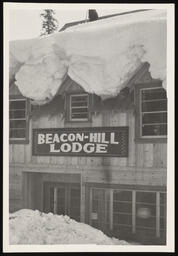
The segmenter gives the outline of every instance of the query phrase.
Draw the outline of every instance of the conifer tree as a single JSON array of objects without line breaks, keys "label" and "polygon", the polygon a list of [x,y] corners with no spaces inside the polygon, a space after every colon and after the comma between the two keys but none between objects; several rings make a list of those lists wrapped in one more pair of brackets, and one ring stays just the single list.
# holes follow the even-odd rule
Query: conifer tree
[{"label": "conifer tree", "polygon": [[45,9],[40,15],[40,16],[42,19],[42,28],[40,36],[46,35],[50,34],[54,32],[58,29],[58,22],[56,18],[54,17],[55,13],[55,11],[51,9]]}]

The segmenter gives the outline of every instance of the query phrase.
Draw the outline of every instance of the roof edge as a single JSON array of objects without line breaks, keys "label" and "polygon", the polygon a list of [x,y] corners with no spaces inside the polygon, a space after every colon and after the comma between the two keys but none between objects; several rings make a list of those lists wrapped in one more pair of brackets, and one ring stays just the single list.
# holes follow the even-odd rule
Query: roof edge
[{"label": "roof edge", "polygon": [[119,13],[108,15],[103,16],[99,17],[98,18],[97,20],[93,21],[89,21],[89,19],[88,19],[77,21],[70,22],[65,24],[59,31],[59,32],[63,31],[69,27],[70,27],[81,24],[91,22],[95,22],[95,21],[109,18],[113,17],[118,16],[129,14],[139,12],[152,10],[150,9],[140,9],[136,10],[130,11]]}]

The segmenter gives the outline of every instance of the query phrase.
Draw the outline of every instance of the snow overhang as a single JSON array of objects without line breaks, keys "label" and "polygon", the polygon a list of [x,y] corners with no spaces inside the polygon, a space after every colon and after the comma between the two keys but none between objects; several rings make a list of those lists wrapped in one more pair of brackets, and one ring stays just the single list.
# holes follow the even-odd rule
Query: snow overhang
[{"label": "snow overhang", "polygon": [[148,62],[150,66],[149,70],[153,79],[159,79],[163,81],[163,87],[166,88],[166,43],[167,39],[166,22],[166,11],[162,10],[152,10],[145,12],[133,13],[79,25],[67,29],[67,30],[44,37],[27,40],[10,41],[10,62],[9,71],[10,79],[15,76],[16,83],[22,95],[33,100],[37,104],[44,104],[52,100],[59,90],[67,75],[78,84],[82,86],[84,90],[90,93],[95,93],[103,98],[114,97],[126,86],[126,81],[132,78],[134,73],[143,63]]}]

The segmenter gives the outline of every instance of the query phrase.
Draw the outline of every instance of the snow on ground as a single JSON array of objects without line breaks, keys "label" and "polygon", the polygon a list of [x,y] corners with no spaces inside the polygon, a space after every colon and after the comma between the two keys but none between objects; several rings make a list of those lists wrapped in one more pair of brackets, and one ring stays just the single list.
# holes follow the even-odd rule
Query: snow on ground
[{"label": "snow on ground", "polygon": [[92,227],[86,224],[77,222],[71,219],[67,216],[59,215],[55,215],[51,213],[46,214],[42,213],[37,210],[22,209],[14,213],[11,213],[9,218],[10,228],[10,244],[86,244],[109,245],[128,245],[127,241],[120,240],[106,236],[103,232]]},{"label": "snow on ground", "polygon": [[82,86],[87,92],[96,94],[104,98],[109,97],[116,96],[125,85],[125,83],[142,63],[149,62],[152,78],[163,80],[163,86],[166,87],[166,10],[148,10],[142,12],[127,14],[110,18],[82,24],[67,29],[67,30],[44,37],[27,40],[10,41],[10,78],[16,74],[16,83],[23,95],[34,100],[35,103],[44,104],[53,98],[56,94],[64,80],[67,74],[76,82]]}]

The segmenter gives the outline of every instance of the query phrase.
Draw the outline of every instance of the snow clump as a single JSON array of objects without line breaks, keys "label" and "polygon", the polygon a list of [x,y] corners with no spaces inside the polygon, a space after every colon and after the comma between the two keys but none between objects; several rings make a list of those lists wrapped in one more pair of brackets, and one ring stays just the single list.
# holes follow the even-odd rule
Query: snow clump
[{"label": "snow clump", "polygon": [[108,245],[128,245],[127,241],[120,240],[106,236],[103,232],[92,227],[86,224],[77,222],[67,216],[59,215],[55,215],[51,213],[46,214],[37,210],[23,209],[13,213],[11,213],[9,217],[10,232],[10,244],[85,244]]},{"label": "snow clump", "polygon": [[145,61],[150,64],[150,71],[152,78],[163,80],[163,87],[166,88],[166,43],[167,39],[166,22],[166,11],[155,9],[122,15],[100,20],[71,27],[66,30],[43,37],[27,40],[10,41],[10,78],[15,75],[16,84],[21,92],[25,97],[33,99],[34,103],[45,104],[54,98],[61,86],[67,75],[77,83],[83,87],[86,92],[90,93],[94,93],[104,98],[116,96],[125,85],[125,82],[131,78],[135,70],[141,66]]}]

